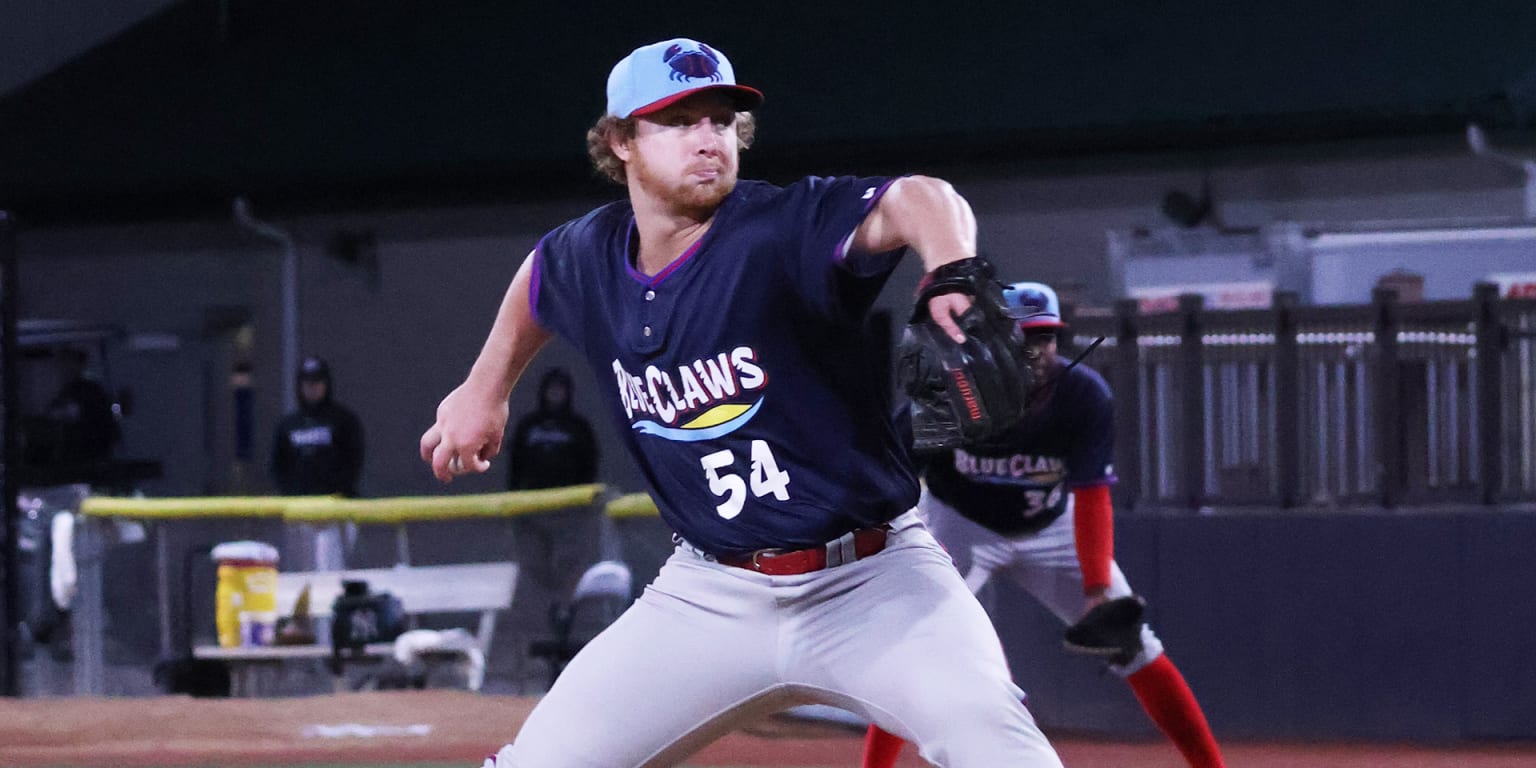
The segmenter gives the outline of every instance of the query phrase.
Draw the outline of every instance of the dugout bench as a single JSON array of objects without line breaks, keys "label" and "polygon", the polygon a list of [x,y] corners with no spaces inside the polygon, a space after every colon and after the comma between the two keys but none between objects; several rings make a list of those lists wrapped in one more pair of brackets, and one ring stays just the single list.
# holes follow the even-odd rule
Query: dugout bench
[{"label": "dugout bench", "polygon": [[[511,606],[519,569],[515,562],[496,562],[453,565],[417,566],[318,572],[279,572],[277,582],[277,604],[279,616],[292,615],[297,598],[306,585],[310,588],[310,617],[322,620],[329,619],[333,600],[342,593],[344,580],[365,580],[371,592],[388,592],[399,598],[410,628],[414,628],[420,616],[435,614],[475,613],[479,617],[474,639],[479,652],[489,655],[497,613]],[[330,643],[317,643],[297,645],[243,646],[196,645],[193,649],[193,658],[224,661],[229,667],[232,697],[265,695],[283,665],[292,661],[326,659],[334,654]],[[343,655],[342,661],[377,662],[390,657],[395,649],[393,641],[367,644],[361,650]],[[463,652],[443,650],[442,655],[455,656]]]},{"label": "dugout bench", "polygon": [[[359,525],[392,525],[396,527],[397,562],[410,563],[407,523],[499,519],[550,511],[599,507],[606,501],[604,485],[591,484],[554,489],[477,494],[369,499],[344,499],[332,497],[207,497],[149,498],[86,497],[80,504],[80,519],[75,531],[74,553],[78,572],[78,591],[74,603],[74,691],[76,695],[103,695],[107,692],[104,653],[105,620],[102,564],[114,522],[144,523],[155,545],[154,591],[159,614],[161,656],[173,655],[171,559],[167,528],[191,521],[216,522],[234,529],[301,523],[353,522]],[[451,600],[435,587],[447,572],[427,570],[451,566],[405,566],[405,581],[381,573],[395,568],[347,571],[344,575],[368,580],[373,591],[389,590],[400,597],[409,615],[453,611]],[[295,659],[328,657],[332,650],[297,646],[274,646],[258,651],[269,658],[249,661],[249,682],[259,689],[264,670]],[[334,592],[322,594],[318,583],[311,585],[311,613],[329,612]],[[509,575],[504,569],[495,577],[510,592],[515,590],[519,574],[515,567]],[[467,609],[485,621],[490,597],[484,597]],[[284,603],[280,594],[279,609],[291,611],[293,597]],[[485,648],[491,634],[475,632]],[[406,595],[425,588],[412,605]],[[499,603],[498,612],[510,608],[511,598]],[[280,584],[295,584],[280,573]],[[339,573],[332,587],[341,590]],[[301,584],[290,593],[296,596]]]}]

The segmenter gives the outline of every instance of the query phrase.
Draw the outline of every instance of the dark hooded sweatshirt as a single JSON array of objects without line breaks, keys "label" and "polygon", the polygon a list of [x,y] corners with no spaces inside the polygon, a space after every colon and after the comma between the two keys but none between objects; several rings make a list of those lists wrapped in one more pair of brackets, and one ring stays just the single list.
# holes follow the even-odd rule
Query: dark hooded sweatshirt
[{"label": "dark hooded sweatshirt", "polygon": [[[590,424],[571,409],[573,390],[570,377],[563,369],[555,368],[547,372],[540,384],[538,409],[519,420],[509,447],[509,489],[520,490],[568,486],[596,482],[598,466],[598,447]],[[548,400],[549,389],[556,383],[563,384],[567,394],[564,403],[554,404]]]},{"label": "dark hooded sweatshirt", "polygon": [[335,402],[328,369],[321,362],[313,372],[308,361],[301,374],[326,381],[326,394],[319,402],[309,404],[300,397],[300,408],[283,419],[276,428],[271,461],[272,477],[279,493],[285,495],[357,495],[358,480],[363,462],[364,438],[361,422],[350,410]]}]

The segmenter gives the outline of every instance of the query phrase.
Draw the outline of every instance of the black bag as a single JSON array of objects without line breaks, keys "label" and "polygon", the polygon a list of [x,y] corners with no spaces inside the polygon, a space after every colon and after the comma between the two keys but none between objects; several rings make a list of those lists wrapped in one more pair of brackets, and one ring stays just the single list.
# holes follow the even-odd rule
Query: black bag
[{"label": "black bag", "polygon": [[194,697],[227,697],[231,695],[231,677],[228,664],[219,659],[198,659],[193,656],[192,590],[194,585],[193,570],[197,564],[210,562],[211,548],[197,549],[184,556],[180,612],[182,618],[183,634],[178,648],[170,655],[157,659],[152,668],[152,679],[160,690],[168,694],[188,694]]},{"label": "black bag", "polygon": [[338,655],[348,650],[361,650],[366,644],[393,641],[406,630],[405,614],[400,600],[388,592],[370,593],[366,581],[343,581],[343,593],[334,600],[332,611],[332,627],[331,631],[333,651]]}]

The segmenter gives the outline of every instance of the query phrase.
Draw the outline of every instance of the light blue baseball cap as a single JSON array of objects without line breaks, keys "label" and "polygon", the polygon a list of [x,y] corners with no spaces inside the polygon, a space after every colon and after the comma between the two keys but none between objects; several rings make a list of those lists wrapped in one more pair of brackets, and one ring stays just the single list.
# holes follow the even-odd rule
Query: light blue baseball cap
[{"label": "light blue baseball cap", "polygon": [[637,48],[614,66],[607,80],[607,114],[622,118],[652,113],[695,93],[707,90],[720,90],[732,98],[738,111],[750,111],[761,104],[763,96],[759,90],[736,83],[733,66],[723,52],[697,41],[686,38],[675,38]]},{"label": "light blue baseball cap", "polygon": [[1006,287],[1003,291],[1005,302],[1010,309],[1011,316],[1018,320],[1020,327],[1026,329],[1063,327],[1058,297],[1054,290],[1045,284],[1037,282],[1017,282]]}]

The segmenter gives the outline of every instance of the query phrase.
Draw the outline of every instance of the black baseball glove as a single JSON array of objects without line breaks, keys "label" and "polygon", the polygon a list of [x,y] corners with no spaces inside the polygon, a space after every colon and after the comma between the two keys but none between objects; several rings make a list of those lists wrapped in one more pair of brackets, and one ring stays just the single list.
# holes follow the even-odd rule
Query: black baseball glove
[{"label": "black baseball glove", "polygon": [[1096,606],[1064,632],[1064,645],[1071,651],[1103,658],[1116,665],[1128,664],[1143,648],[1141,634],[1145,602],[1140,596],[1131,595],[1110,600]]},{"label": "black baseball glove", "polygon": [[[915,451],[923,453],[989,442],[1022,419],[1034,378],[1024,334],[1003,299],[1002,286],[996,279],[992,265],[983,258],[969,258],[939,266],[926,279],[918,294],[915,312],[899,347],[898,381],[909,396]],[[954,342],[928,315],[927,303],[933,296],[955,291],[972,296],[972,307],[956,319],[967,338],[963,344]]]}]

